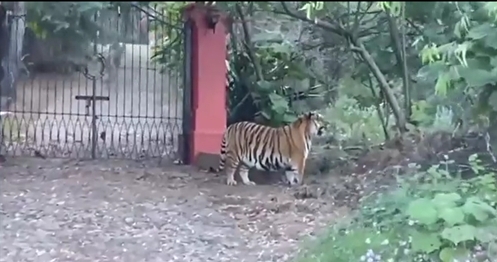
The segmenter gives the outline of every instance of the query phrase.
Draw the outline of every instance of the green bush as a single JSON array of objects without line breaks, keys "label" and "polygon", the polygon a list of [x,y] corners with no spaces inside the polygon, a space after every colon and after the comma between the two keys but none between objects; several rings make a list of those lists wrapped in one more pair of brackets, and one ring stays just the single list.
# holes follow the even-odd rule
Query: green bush
[{"label": "green bush", "polygon": [[495,174],[484,168],[475,154],[469,157],[470,167],[478,175],[471,179],[464,180],[457,174],[449,174],[448,167],[453,161],[445,161],[422,172],[418,171],[406,178],[399,178],[397,187],[363,201],[361,206],[350,222],[332,227],[328,233],[317,241],[313,241],[311,247],[300,255],[298,262],[322,261],[344,262],[357,261],[492,261],[488,259],[497,257],[497,221],[496,217],[497,183]]},{"label": "green bush", "polygon": [[336,140],[353,145],[362,144],[372,145],[384,142],[385,137],[381,121],[374,106],[366,107],[361,107],[358,101],[354,98],[346,96],[341,96],[333,105],[323,111],[323,115],[326,121],[332,124],[333,128],[328,131],[336,138]]}]

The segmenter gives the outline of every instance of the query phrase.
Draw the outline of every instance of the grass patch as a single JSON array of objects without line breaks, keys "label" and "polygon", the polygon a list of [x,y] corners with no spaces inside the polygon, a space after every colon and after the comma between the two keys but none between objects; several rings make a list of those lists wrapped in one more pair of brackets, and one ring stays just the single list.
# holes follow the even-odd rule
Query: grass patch
[{"label": "grass patch", "polygon": [[389,191],[380,193],[362,202],[360,207],[347,222],[331,226],[329,230],[318,239],[309,243],[307,248],[297,257],[296,262],[327,261],[340,262],[363,261],[437,261],[445,262],[462,261],[490,261],[497,256],[497,183],[495,174],[484,167],[475,154],[469,157],[470,166],[476,177],[469,179],[462,179],[458,173],[450,175],[447,161],[423,171],[418,171],[407,178],[398,179],[398,186]]}]

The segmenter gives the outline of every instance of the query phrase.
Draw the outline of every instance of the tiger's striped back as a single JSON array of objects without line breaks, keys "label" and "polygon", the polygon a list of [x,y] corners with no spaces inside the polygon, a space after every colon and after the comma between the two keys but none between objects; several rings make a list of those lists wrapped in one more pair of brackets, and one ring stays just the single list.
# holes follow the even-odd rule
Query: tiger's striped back
[{"label": "tiger's striped back", "polygon": [[[228,184],[236,184],[233,177],[238,166],[240,166],[240,175],[245,184],[254,184],[248,178],[248,169],[254,167],[260,170],[272,171],[285,170],[287,174],[287,178],[294,180],[302,180],[299,178],[295,178],[296,174],[303,176],[303,167],[311,147],[311,135],[320,125],[315,119],[308,117],[311,115],[306,115],[293,123],[279,128],[275,128],[250,122],[240,122],[230,125],[224,133],[221,145],[220,160],[218,171],[226,169],[228,176]],[[309,129],[311,125],[314,125],[314,130]]]},{"label": "tiger's striped back", "polygon": [[290,135],[293,131],[287,126],[280,128],[274,128],[250,122],[237,122],[228,127],[224,134],[221,146],[219,170],[224,170],[226,163],[242,162],[258,169],[270,171],[278,170],[285,167],[286,158],[288,158],[291,151],[289,144],[292,140]]}]

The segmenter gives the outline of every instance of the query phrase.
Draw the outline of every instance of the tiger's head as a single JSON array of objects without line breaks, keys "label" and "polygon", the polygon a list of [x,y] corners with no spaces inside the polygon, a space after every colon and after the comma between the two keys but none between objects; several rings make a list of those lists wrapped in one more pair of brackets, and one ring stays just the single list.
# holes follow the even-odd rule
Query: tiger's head
[{"label": "tiger's head", "polygon": [[300,117],[300,119],[305,126],[307,132],[312,136],[319,136],[323,135],[323,134],[326,129],[326,125],[324,119],[322,115],[314,111],[310,111],[312,112],[307,113]]}]

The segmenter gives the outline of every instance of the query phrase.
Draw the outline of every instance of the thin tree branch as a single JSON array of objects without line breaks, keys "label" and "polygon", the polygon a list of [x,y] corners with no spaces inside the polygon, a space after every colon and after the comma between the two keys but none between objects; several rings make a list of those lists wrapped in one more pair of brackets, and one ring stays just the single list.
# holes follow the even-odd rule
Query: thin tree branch
[{"label": "thin tree branch", "polygon": [[[147,15],[148,17],[152,18],[156,21],[160,22],[161,24],[166,25],[173,28],[178,29],[182,29],[182,26],[175,25],[168,22],[158,17],[158,14],[159,15],[164,16],[151,8],[147,8],[150,9],[148,10],[146,10],[137,4],[133,2],[130,5],[135,8]],[[149,11],[150,10],[153,10],[151,11],[157,14],[157,15],[153,14]]]},{"label": "thin tree branch", "polygon": [[383,115],[382,109],[381,108],[381,104],[382,98],[378,95],[376,93],[373,86],[373,82],[371,77],[368,73],[368,83],[367,85],[363,83],[363,85],[367,86],[371,91],[373,95],[376,99],[374,100],[376,101],[375,105],[378,116],[382,125],[382,128],[385,136],[385,140],[390,140],[390,137],[387,126],[387,123]]},{"label": "thin tree branch", "polygon": [[392,16],[390,12],[387,12],[387,15],[390,32],[390,36],[393,43],[394,54],[397,60],[397,64],[400,68],[402,73],[403,86],[404,98],[404,109],[406,113],[406,120],[408,120],[410,116],[411,109],[410,94],[410,80],[405,53],[405,26],[403,26],[404,29],[401,37],[401,32],[399,32],[398,26],[396,18]]},{"label": "thin tree branch", "polygon": [[241,22],[244,38],[244,43],[246,47],[249,57],[252,61],[256,74],[258,81],[260,81],[264,80],[264,76],[262,70],[262,68],[256,56],[255,57],[255,52],[254,48],[248,28],[248,26],[245,20],[245,16],[241,7],[239,3],[235,4],[235,9],[237,13],[241,20]]},{"label": "thin tree branch", "polygon": [[406,129],[406,120],[402,112],[397,100],[392,92],[388,83],[378,66],[375,62],[373,58],[367,50],[364,45],[360,40],[355,40],[355,46],[351,46],[351,50],[360,54],[370,69],[377,80],[380,86],[380,88],[384,94],[386,99],[388,103],[391,107],[394,115],[397,121],[397,126],[402,134]]},{"label": "thin tree branch", "polygon": [[313,20],[310,19],[306,17],[293,12],[289,9],[285,2],[280,2],[282,7],[286,14],[294,18],[311,23],[312,23],[319,27],[330,31],[334,33],[345,37],[349,36],[349,34],[347,31],[340,27],[322,20],[317,18]]}]

